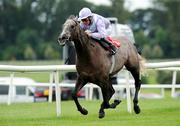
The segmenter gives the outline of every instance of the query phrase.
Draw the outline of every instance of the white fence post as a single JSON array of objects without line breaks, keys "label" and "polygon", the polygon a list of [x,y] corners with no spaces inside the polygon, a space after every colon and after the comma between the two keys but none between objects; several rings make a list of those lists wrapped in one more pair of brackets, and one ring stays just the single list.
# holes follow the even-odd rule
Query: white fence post
[{"label": "white fence post", "polygon": [[52,90],[54,77],[54,72],[51,72],[49,78],[50,79],[49,82],[50,82],[49,89],[49,97],[48,100],[49,98],[49,103],[53,102],[52,101]]},{"label": "white fence post", "polygon": [[61,95],[59,83],[59,71],[56,71],[55,78],[55,83],[56,87],[55,85],[56,91],[56,110],[57,116],[60,116],[61,112]]},{"label": "white fence post", "polygon": [[10,105],[12,100],[13,92],[13,84],[14,72],[10,74],[10,82],[9,86],[8,99],[8,103],[6,104]]},{"label": "white fence post", "polygon": [[92,83],[90,83],[89,94],[89,100],[92,100],[93,98],[93,87]]},{"label": "white fence post", "polygon": [[172,86],[171,93],[171,97],[174,97],[175,95],[175,89],[176,81],[177,71],[173,71]]},{"label": "white fence post", "polygon": [[165,95],[164,88],[161,88],[161,95],[163,99]]},{"label": "white fence post", "polygon": [[126,80],[126,91],[127,105],[127,111],[131,113],[132,112],[131,107],[131,102],[130,89],[129,75],[129,73],[130,72],[126,71],[126,78],[125,76]]},{"label": "white fence post", "polygon": [[98,88],[99,98],[100,100],[104,100],[103,99],[101,88]]},{"label": "white fence post", "polygon": [[89,100],[89,88],[87,87],[85,87],[85,99],[88,100]]}]

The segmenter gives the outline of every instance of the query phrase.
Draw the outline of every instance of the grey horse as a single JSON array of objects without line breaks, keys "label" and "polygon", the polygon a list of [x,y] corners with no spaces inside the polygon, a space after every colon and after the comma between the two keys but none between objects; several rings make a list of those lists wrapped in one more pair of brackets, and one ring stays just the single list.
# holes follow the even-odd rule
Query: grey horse
[{"label": "grey horse", "polygon": [[80,111],[83,115],[87,115],[88,111],[80,105],[77,96],[78,91],[89,82],[97,85],[101,88],[103,97],[103,101],[100,107],[99,112],[99,118],[103,118],[105,115],[104,109],[112,108],[116,108],[116,107],[120,102],[120,100],[114,100],[114,102],[110,104],[109,101],[114,93],[115,93],[115,91],[111,83],[110,78],[115,74],[116,74],[125,66],[127,70],[131,73],[135,81],[135,95],[133,100],[134,106],[134,110],[136,114],[140,113],[140,108],[138,104],[138,95],[141,85],[140,75],[141,61],[141,56],[138,54],[136,49],[134,45],[127,39],[121,39],[121,44],[120,49],[119,47],[115,56],[114,55],[115,60],[115,64],[113,69],[111,73],[110,72],[112,61],[111,59],[112,57],[110,53],[102,48],[97,42],[86,35],[84,31],[80,28],[79,22],[73,17],[72,16],[66,20],[63,26],[62,32],[61,33],[58,38],[58,42],[62,45],[65,45],[66,42],[73,41],[75,46],[76,52],[77,53],[76,68],[78,73],[78,77],[76,82],[75,89],[72,95],[74,101],[77,107],[78,111]]}]

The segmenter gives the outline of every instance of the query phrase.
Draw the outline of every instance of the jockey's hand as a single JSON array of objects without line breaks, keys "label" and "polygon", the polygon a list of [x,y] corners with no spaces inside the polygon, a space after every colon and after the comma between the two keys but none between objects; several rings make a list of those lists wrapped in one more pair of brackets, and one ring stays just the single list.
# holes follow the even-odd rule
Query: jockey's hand
[{"label": "jockey's hand", "polygon": [[86,30],[85,32],[90,38],[91,36],[91,32],[88,30]]}]

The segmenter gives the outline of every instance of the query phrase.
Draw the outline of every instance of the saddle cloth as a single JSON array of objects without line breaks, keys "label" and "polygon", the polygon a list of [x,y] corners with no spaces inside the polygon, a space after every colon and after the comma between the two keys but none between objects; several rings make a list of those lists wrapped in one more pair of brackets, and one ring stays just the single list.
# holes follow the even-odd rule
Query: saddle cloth
[{"label": "saddle cloth", "polygon": [[110,42],[117,48],[121,47],[119,46],[121,45],[119,40],[115,39],[111,38],[113,37],[108,36],[108,37],[105,38]]}]

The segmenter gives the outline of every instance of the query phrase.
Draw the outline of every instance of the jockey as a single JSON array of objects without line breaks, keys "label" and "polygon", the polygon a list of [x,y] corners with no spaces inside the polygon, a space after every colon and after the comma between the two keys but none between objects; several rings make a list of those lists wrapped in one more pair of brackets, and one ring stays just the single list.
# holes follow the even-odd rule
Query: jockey
[{"label": "jockey", "polygon": [[80,26],[86,33],[89,37],[91,37],[96,40],[101,40],[99,41],[100,43],[104,48],[109,50],[110,47],[110,50],[113,56],[116,52],[116,47],[110,42],[105,38],[108,36],[107,30],[108,32],[108,28],[110,28],[110,21],[107,19],[97,14],[93,13],[92,13],[90,9],[85,7],[86,8],[82,8],[79,13],[79,17],[78,19],[80,22]]}]

